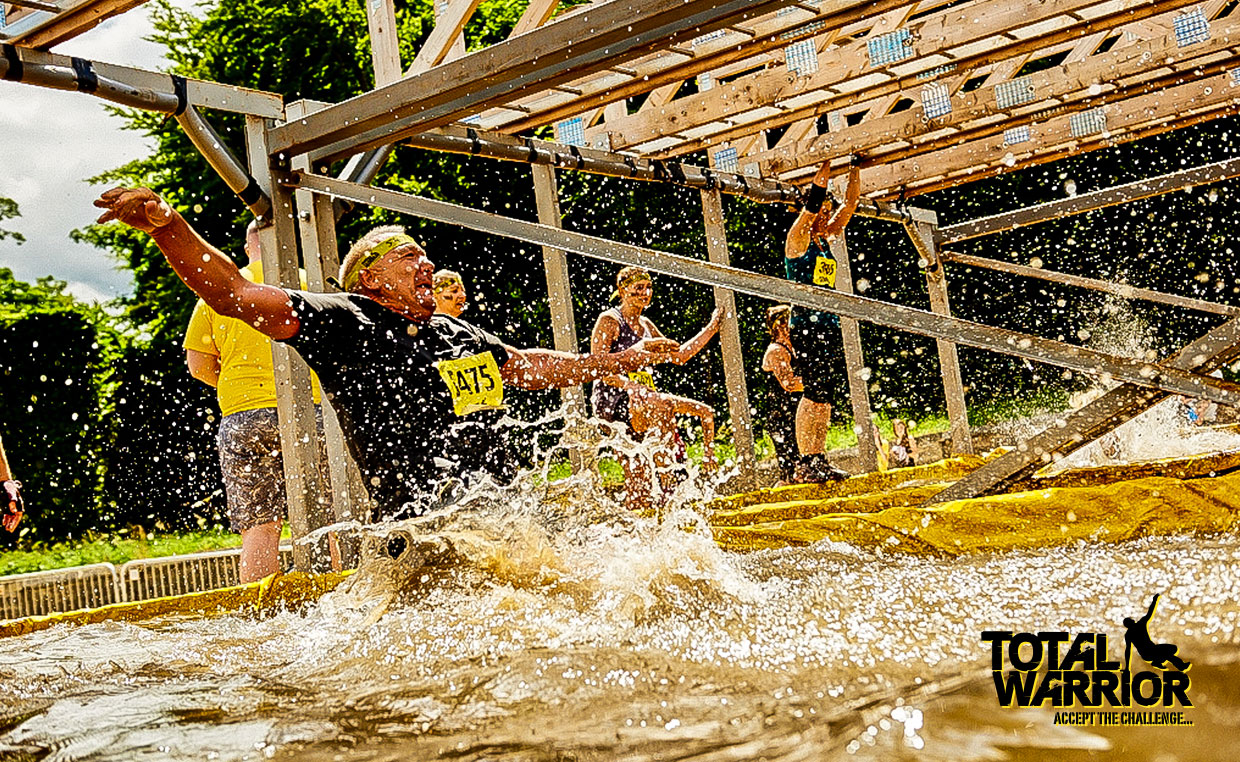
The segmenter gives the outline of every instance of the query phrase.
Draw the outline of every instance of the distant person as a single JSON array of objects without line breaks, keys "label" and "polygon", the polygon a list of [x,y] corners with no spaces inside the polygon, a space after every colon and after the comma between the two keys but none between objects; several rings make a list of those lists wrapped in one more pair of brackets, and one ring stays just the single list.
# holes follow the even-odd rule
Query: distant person
[{"label": "distant person", "polygon": [[435,313],[459,318],[467,304],[467,294],[461,276],[456,272],[444,269],[436,272],[433,278],[433,287],[436,306]]},{"label": "distant person", "polygon": [[310,293],[247,281],[230,259],[202,239],[170,205],[147,188],[113,188],[94,202],[105,211],[97,222],[116,220],[149,234],[179,277],[217,313],[239,319],[297,350],[323,382],[380,518],[415,514],[449,505],[461,494],[458,487],[486,477],[507,484],[517,475],[508,429],[501,426],[505,386],[529,389],[561,388],[666,362],[675,343],[656,339],[614,354],[576,355],[542,349],[518,349],[458,318],[434,314],[433,264],[419,244],[398,226],[380,226],[357,239],[343,260],[338,274],[344,293]]},{"label": "distant person", "polygon": [[780,476],[777,487],[795,482],[798,453],[795,432],[795,421],[803,390],[803,381],[796,371],[796,354],[791,343],[789,319],[791,312],[791,305],[778,305],[767,309],[767,324],[770,341],[762,359],[762,370],[772,374],[774,383],[768,384],[769,416],[768,423],[778,465]]},{"label": "distant person", "polygon": [[[849,475],[829,464],[825,452],[825,439],[830,424],[832,388],[843,376],[843,346],[838,315],[794,306],[790,317],[791,343],[798,360],[805,389],[796,414],[796,436],[799,453],[797,481],[819,483],[845,479]],[[788,280],[825,288],[835,289],[837,264],[830,249],[830,239],[841,236],[860,199],[859,165],[854,161],[850,166],[846,199],[834,213],[823,210],[831,169],[825,162],[813,178],[803,207],[786,235],[785,261]]]},{"label": "distant person", "polygon": [[896,418],[892,420],[893,436],[888,449],[888,468],[903,468],[915,466],[919,453],[916,441],[910,434],[908,421]]},{"label": "distant person", "polygon": [[[271,339],[240,320],[221,316],[199,299],[189,323],[183,344],[190,375],[215,389],[222,417],[216,439],[231,529],[241,535],[240,577],[242,584],[258,580],[279,570],[279,543],[287,502],[276,400]],[[263,276],[257,224],[252,222],[246,230],[245,251],[250,262],[239,273],[249,281],[261,283]],[[319,469],[323,485],[329,484],[326,452],[319,437]],[[316,406],[321,402],[318,378],[311,376],[312,394]],[[330,501],[330,488],[321,497],[325,503]],[[321,430],[321,411],[318,415]]]},{"label": "distant person", "polygon": [[6,530],[11,533],[15,532],[24,514],[24,503],[21,492],[22,483],[15,479],[5,453],[2,440],[0,440],[0,500],[2,504],[0,508],[0,524]]},{"label": "distant person", "polygon": [[1124,659],[1125,669],[1129,669],[1131,650],[1135,648],[1143,660],[1155,667],[1165,670],[1168,662],[1180,671],[1187,671],[1192,664],[1177,656],[1178,647],[1172,644],[1154,644],[1148,632],[1148,623],[1155,611],[1160,595],[1155,595],[1145,616],[1136,621],[1128,617],[1122,619],[1126,630],[1124,637],[1125,641],[1125,655]]},{"label": "distant person", "polygon": [[[668,410],[670,398],[659,393],[649,367],[626,374],[609,376],[593,383],[592,398],[595,415],[606,421],[624,424],[629,435],[639,441],[648,435],[673,443],[677,435],[674,423],[675,413]],[[653,284],[650,274],[643,268],[628,266],[618,272],[612,298],[619,300],[619,305],[600,314],[592,331],[591,348],[592,353],[616,352],[648,340],[663,338],[663,334],[644,313],[653,299]],[[651,481],[643,463],[621,455],[628,488],[626,501],[631,509],[648,507],[650,494],[637,486]],[[700,332],[676,349],[669,357],[670,363],[683,364],[700,352],[719,330],[720,314],[716,309],[707,324]],[[668,450],[660,447],[655,454],[655,467],[663,469],[670,460]]]}]

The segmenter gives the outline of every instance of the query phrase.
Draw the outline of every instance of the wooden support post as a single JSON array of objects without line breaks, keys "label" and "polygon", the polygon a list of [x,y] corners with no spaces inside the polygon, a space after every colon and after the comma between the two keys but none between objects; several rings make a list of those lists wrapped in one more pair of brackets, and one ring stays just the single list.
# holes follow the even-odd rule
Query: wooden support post
[{"label": "wooden support post", "polygon": [[[733,291],[715,286],[713,290],[716,307],[723,313],[720,329],[720,343],[723,359],[725,380],[733,438],[741,480],[740,491],[756,488],[756,458],[752,425],[736,306]],[[701,194],[709,262],[730,265],[721,192],[717,189],[701,190]]]},{"label": "wooden support post", "polygon": [[395,82],[402,77],[402,70],[394,9],[394,0],[365,0],[367,18],[376,88]]},{"label": "wooden support post", "polygon": [[[318,572],[330,569],[326,538],[311,544],[298,542],[316,528],[327,524],[331,518],[324,516],[322,497],[328,493],[328,486],[320,483],[318,467],[318,436],[315,411],[311,396],[310,372],[303,360],[283,342],[271,342],[289,525],[294,542],[294,564],[299,571]],[[272,199],[271,224],[259,229],[264,280],[268,284],[295,289],[300,288],[293,192],[275,181],[268,160],[266,119],[246,116],[246,134],[251,174]]]},{"label": "wooden support post", "polygon": [[[306,284],[310,291],[321,292],[332,290],[326,281],[327,277],[336,275],[340,263],[339,259],[333,202],[330,197],[298,190],[294,193],[298,211],[298,227],[306,273]],[[368,493],[356,464],[349,453],[337,415],[329,400],[324,398],[321,404],[330,474],[333,518],[336,523],[354,521],[365,524],[369,515]],[[341,568],[351,568],[357,565],[359,548],[355,537],[349,534],[336,534],[336,547]],[[306,112],[307,101],[299,101],[288,105],[288,118],[297,118]],[[295,157],[292,163],[294,169],[310,171],[308,156]]]},{"label": "wooden support post", "polygon": [[[974,450],[969,427],[964,388],[956,343],[941,338],[936,340],[951,432],[952,454],[973,454]],[[946,316],[951,315],[945,272],[939,248],[937,227],[924,223],[908,223],[905,227],[919,254],[925,261],[925,272],[932,312]]]},{"label": "wooden support post", "polygon": [[[858,440],[858,460],[864,472],[878,471],[877,451],[873,436],[874,426],[869,396],[868,381],[864,372],[865,364],[857,320],[840,316],[840,320],[851,405],[854,419],[854,427]],[[844,293],[853,294],[849,257],[844,234],[831,239],[830,247],[837,264],[835,290]]]},{"label": "wooden support post", "polygon": [[[543,245],[542,252],[547,286],[553,336],[553,348],[562,351],[576,353],[580,351],[576,329],[569,275],[565,251]],[[562,225],[555,168],[544,165],[531,165],[539,223],[558,228]],[[586,416],[584,387],[574,386],[560,390],[568,427],[579,426]],[[579,450],[569,449],[569,458],[575,472],[582,468],[587,460]]]}]

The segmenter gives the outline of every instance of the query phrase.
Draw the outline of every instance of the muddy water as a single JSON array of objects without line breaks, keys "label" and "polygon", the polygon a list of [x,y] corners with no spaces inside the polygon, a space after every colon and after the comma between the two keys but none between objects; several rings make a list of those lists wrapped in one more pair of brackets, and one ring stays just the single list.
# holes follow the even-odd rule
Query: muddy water
[{"label": "muddy water", "polygon": [[[1240,541],[1235,536],[1161,538],[1117,545],[1092,544],[946,560],[906,557],[833,544],[739,556],[719,551],[694,513],[678,510],[664,524],[603,516],[575,522],[571,511],[549,516],[526,507],[486,508],[463,519],[415,529],[451,542],[460,559],[404,577],[376,561],[352,585],[305,611],[261,618],[226,617],[63,628],[0,642],[0,759],[394,760],[399,759],[682,759],[1185,760],[1234,759],[1240,744]],[[1154,592],[1163,596],[1150,632],[1192,660],[1193,728],[1072,728],[1053,725],[1053,711],[1001,708],[996,699],[980,634],[985,629],[1100,631],[1122,646],[1122,617],[1143,615]]]}]

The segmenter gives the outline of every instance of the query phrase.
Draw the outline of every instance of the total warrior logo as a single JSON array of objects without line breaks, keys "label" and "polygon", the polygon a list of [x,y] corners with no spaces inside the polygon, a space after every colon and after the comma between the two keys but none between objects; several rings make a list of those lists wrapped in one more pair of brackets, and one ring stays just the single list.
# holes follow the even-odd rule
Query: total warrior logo
[{"label": "total warrior logo", "polygon": [[[1108,634],[1083,632],[1071,637],[1067,631],[1036,632],[984,631],[980,640],[990,644],[994,684],[1000,704],[1009,707],[1071,707],[1075,710],[1105,707],[1108,711],[1057,711],[1054,724],[1081,725],[1193,725],[1179,709],[1193,707],[1189,696],[1191,664],[1177,655],[1178,646],[1168,643],[1156,643],[1149,634],[1149,622],[1156,612],[1159,596],[1155,595],[1145,615],[1141,619],[1123,618],[1124,661],[1108,659]],[[1117,711],[1134,708],[1160,707],[1163,711]],[[1133,650],[1140,659],[1133,665]],[[1143,669],[1140,660],[1152,667]]]}]

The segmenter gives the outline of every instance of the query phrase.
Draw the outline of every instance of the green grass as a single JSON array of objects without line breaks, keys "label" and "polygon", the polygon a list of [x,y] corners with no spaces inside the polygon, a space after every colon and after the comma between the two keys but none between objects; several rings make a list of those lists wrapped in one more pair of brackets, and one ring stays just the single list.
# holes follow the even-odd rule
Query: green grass
[{"label": "green grass", "polygon": [[[152,558],[240,546],[240,536],[220,529],[215,531],[153,534],[145,535],[139,529],[137,537],[101,536],[49,545],[36,545],[30,549],[0,553],[0,576],[104,562],[120,565],[136,558]],[[1063,410],[1067,405],[1067,394],[1051,391],[1016,399],[990,402],[970,408],[970,424],[976,426],[1022,418],[1048,411]],[[856,446],[857,438],[850,421],[829,428],[826,444],[828,450],[846,449]],[[623,470],[617,459],[606,457],[599,460],[599,467],[605,487],[623,484]],[[918,435],[949,430],[947,416],[927,416],[917,420],[913,433]],[[716,454],[722,463],[733,458],[736,452],[730,441],[730,431],[725,428],[716,444]],[[764,433],[754,444],[759,461],[774,457],[774,448],[769,436]],[[572,470],[567,462],[553,464],[548,473],[551,481],[568,477]],[[702,443],[698,440],[688,446],[688,455],[693,462],[700,463],[702,456]],[[890,418],[877,414],[876,421],[883,435],[890,438],[892,434]],[[289,536],[286,524],[283,536]]]},{"label": "green grass", "polygon": [[38,544],[30,549],[0,553],[0,576],[71,567],[108,561],[118,566],[132,559],[153,558],[240,546],[240,535],[223,531],[207,532],[170,533],[157,535],[140,535],[136,537],[104,536],[47,545]]}]

